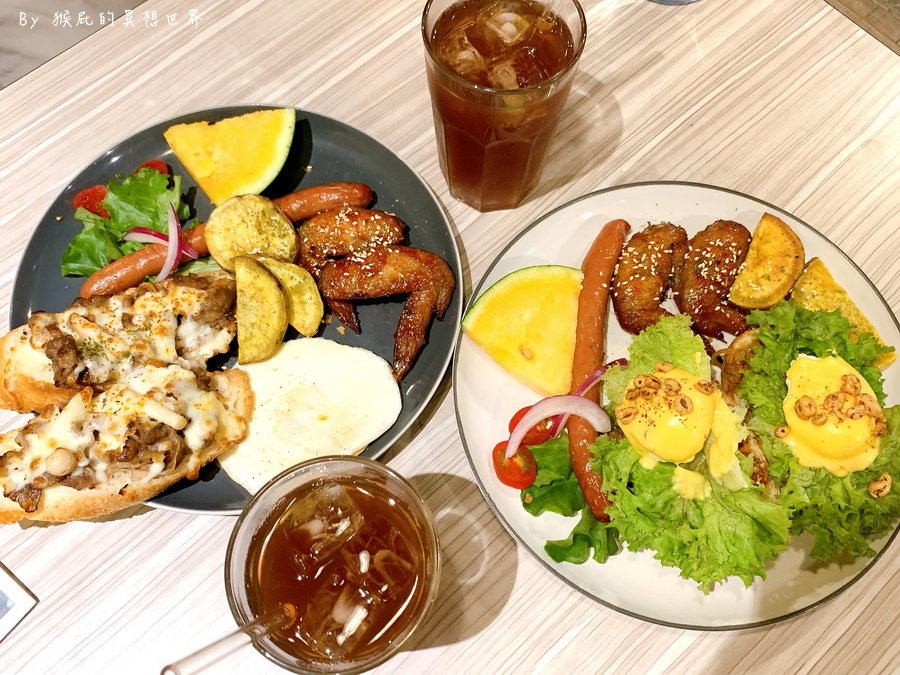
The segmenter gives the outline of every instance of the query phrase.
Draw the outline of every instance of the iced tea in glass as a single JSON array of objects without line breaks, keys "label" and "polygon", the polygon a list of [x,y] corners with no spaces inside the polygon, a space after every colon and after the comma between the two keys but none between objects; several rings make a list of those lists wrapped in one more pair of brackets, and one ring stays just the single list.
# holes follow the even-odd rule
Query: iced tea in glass
[{"label": "iced tea in glass", "polygon": [[547,151],[572,82],[585,37],[585,17],[577,0],[555,1],[553,12],[536,0],[428,0],[421,23],[426,47],[426,67],[432,102],[440,164],[453,196],[482,211],[514,208],[536,187]]},{"label": "iced tea in glass", "polygon": [[226,564],[226,586],[231,607],[240,625],[258,617],[277,614],[283,605],[292,605],[297,615],[291,623],[275,628],[255,643],[263,654],[285,668],[301,673],[337,672],[352,673],[368,670],[393,655],[421,622],[437,594],[440,553],[433,521],[426,505],[408,482],[384,465],[360,457],[326,457],[302,463],[273,480],[254,497],[237,524],[229,546]]}]

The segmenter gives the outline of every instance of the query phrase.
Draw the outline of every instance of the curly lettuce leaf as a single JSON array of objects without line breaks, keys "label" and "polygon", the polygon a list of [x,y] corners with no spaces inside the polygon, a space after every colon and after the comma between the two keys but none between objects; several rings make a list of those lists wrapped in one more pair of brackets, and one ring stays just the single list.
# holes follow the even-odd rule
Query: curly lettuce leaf
[{"label": "curly lettuce leaf", "polygon": [[829,559],[843,555],[855,557],[872,557],[877,553],[869,544],[869,537],[889,531],[900,516],[900,492],[895,485],[887,495],[875,499],[868,494],[868,485],[884,472],[892,477],[892,481],[900,480],[900,405],[885,409],[889,433],[882,438],[878,456],[870,467],[839,478],[822,468],[813,468],[800,465],[788,446],[773,436],[771,427],[762,426],[757,429],[765,453],[770,460],[769,471],[780,486],[780,500],[791,512],[793,533],[808,532],[814,536],[814,544],[810,555],[817,559]]},{"label": "curly lettuce leaf", "polygon": [[815,540],[811,556],[825,560],[839,555],[872,556],[876,553],[867,542],[869,537],[888,531],[900,516],[900,493],[894,490],[878,500],[869,496],[866,486],[883,472],[900,480],[900,414],[896,406],[885,410],[889,434],[882,437],[878,458],[866,469],[839,478],[824,469],[801,466],[787,445],[773,436],[774,427],[786,424],[781,404],[788,393],[786,373],[794,359],[802,353],[822,357],[836,353],[859,371],[872,387],[881,404],[884,400],[881,372],[872,362],[891,348],[884,347],[869,333],[860,334],[856,340],[850,341],[851,326],[839,311],[809,311],[791,302],[783,302],[768,310],[752,312],[748,317],[750,324],[759,327],[758,335],[761,345],[755,348],[738,392],[752,407],[750,426],[760,438],[763,450],[769,460],[769,471],[780,492],[779,501],[791,511],[792,533],[810,532]]},{"label": "curly lettuce leaf", "polygon": [[575,564],[584,563],[589,557],[600,563],[604,563],[612,555],[618,552],[619,548],[618,539],[618,532],[612,523],[598,521],[586,505],[582,510],[581,519],[567,538],[559,540],[549,541],[545,544],[545,551],[551,559],[557,562],[569,562]]},{"label": "curly lettuce leaf", "polygon": [[108,184],[108,192],[102,203],[110,214],[110,218],[103,218],[83,208],[76,209],[74,216],[83,223],[84,229],[72,239],[61,258],[61,275],[66,276],[89,276],[110,262],[136,250],[144,244],[121,241],[122,237],[134,227],[145,227],[165,233],[167,229],[168,205],[174,206],[180,219],[187,218],[189,209],[181,200],[181,176],[164,174],[149,168],[143,168],[135,173],[120,179],[113,179]]},{"label": "curly lettuce leaf", "polygon": [[534,457],[538,471],[534,483],[520,492],[523,508],[531,514],[536,516],[548,511],[568,516],[578,513],[585,505],[583,495],[573,472],[568,447],[567,436],[561,433],[560,437],[550,439],[542,444],[529,447]]},{"label": "curly lettuce leaf", "polygon": [[705,351],[702,339],[692,332],[690,319],[686,314],[661,318],[655,325],[644,330],[634,337],[629,348],[628,366],[615,366],[609,369],[603,378],[607,398],[614,403],[619,403],[623,398],[628,383],[635,375],[654,371],[656,364],[666,362],[704,379],[711,379],[711,369],[710,360]]},{"label": "curly lettuce leaf", "polygon": [[706,474],[711,490],[708,497],[701,499],[683,499],[672,487],[674,464],[660,463],[650,470],[639,464],[639,455],[627,440],[615,440],[602,435],[595,446],[594,468],[603,475],[604,485],[610,492],[612,504],[607,511],[620,539],[633,551],[649,549],[662,564],[679,568],[683,577],[696,581],[703,592],[709,592],[714,583],[734,575],[749,586],[756,577],[765,577],[765,565],[786,549],[790,538],[788,509],[765,498],[763,489],[754,485],[736,490],[729,489],[707,475],[704,461],[697,461],[689,468]]},{"label": "curly lettuce leaf", "polygon": [[757,335],[761,345],[755,348],[738,392],[752,408],[754,417],[774,426],[784,424],[785,420],[781,407],[787,394],[786,373],[794,359],[800,354],[822,357],[837,354],[859,371],[872,387],[881,405],[885,402],[880,369],[872,364],[881,355],[891,352],[892,348],[882,346],[871,333],[861,333],[854,342],[850,340],[851,325],[839,311],[816,311],[804,309],[791,302],[782,302],[770,309],[751,312],[748,316],[748,323],[759,328]]}]

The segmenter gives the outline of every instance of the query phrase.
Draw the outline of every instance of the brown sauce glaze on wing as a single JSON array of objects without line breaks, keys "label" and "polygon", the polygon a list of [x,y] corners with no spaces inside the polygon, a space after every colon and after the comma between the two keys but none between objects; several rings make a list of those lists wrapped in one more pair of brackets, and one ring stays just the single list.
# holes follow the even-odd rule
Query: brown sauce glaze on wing
[{"label": "brown sauce glaze on wing", "polygon": [[[298,229],[299,251],[299,263],[318,281],[324,266],[329,260],[342,257],[374,246],[400,243],[404,239],[405,224],[397,216],[382,211],[359,208],[344,207],[317,214],[303,223]],[[361,332],[354,305],[350,301],[326,298],[331,312],[345,325],[357,333]]]},{"label": "brown sauce glaze on wing", "polygon": [[623,329],[634,335],[655,323],[662,317],[671,314],[661,307],[670,283],[675,249],[687,242],[686,231],[681,227],[666,223],[660,223],[635,233],[627,243],[618,261],[612,283],[612,302],[618,320]]},{"label": "brown sauce glaze on wing", "polygon": [[681,312],[689,315],[697,332],[708,337],[722,339],[724,332],[738,335],[748,329],[743,310],[727,302],[725,298],[746,256],[751,237],[750,232],[742,225],[733,221],[720,220],[713,223],[697,234],[675,254],[675,280],[673,286],[675,302]]}]

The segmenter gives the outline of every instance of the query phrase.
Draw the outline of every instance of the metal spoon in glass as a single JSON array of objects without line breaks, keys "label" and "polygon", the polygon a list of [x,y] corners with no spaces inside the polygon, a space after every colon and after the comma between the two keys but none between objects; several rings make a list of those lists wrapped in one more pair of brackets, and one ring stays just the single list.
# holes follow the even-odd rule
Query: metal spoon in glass
[{"label": "metal spoon in glass", "polygon": [[207,645],[174,663],[165,666],[161,671],[161,675],[190,675],[200,672],[238,649],[259,639],[274,630],[290,625],[296,619],[296,609],[290,603],[284,603],[274,610],[241,627],[216,641]]}]

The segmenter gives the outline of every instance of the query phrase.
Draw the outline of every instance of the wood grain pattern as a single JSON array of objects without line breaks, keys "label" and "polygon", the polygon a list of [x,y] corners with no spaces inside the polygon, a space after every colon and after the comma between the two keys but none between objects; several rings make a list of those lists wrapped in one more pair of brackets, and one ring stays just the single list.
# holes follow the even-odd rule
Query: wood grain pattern
[{"label": "wood grain pattern", "polygon": [[[895,55],[821,0],[726,2],[710,0],[676,8],[638,0],[588,1],[588,45],[541,184],[532,199],[514,211],[480,214],[450,198],[437,163],[419,31],[420,0],[385,3],[239,0],[161,0],[143,5],[162,14],[198,9],[203,18],[199,27],[128,28],[110,25],[0,92],[0,232],[0,313],[7,314],[11,286],[25,243],[50,202],[81,168],[108,147],[151,124],[191,110],[247,102],[293,105],[345,120],[384,142],[422,174],[449,210],[463,247],[467,290],[509,240],[539,214],[585,192],[625,182],[662,179],[704,182],[740,190],[780,206],[822,231],[854,258],[894,308],[900,306],[900,209],[897,159],[900,142],[900,66]],[[445,561],[441,593],[435,610],[407,649],[379,669],[383,672],[530,672],[553,673],[636,672],[888,672],[900,661],[900,563],[895,544],[869,574],[838,599],[804,617],[767,628],[736,632],[689,632],[643,623],[605,608],[572,591],[515,546],[483,501],[464,458],[446,383],[424,417],[390,454],[390,464],[412,479],[437,515]],[[30,673],[149,673],[234,628],[224,596],[222,562],[233,519],[137,508],[114,520],[0,530],[0,557],[41,599],[40,605],[0,648],[0,671]],[[247,648],[210,672],[282,672]]]}]

